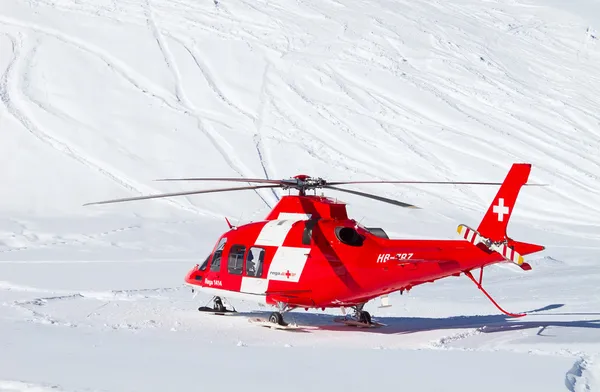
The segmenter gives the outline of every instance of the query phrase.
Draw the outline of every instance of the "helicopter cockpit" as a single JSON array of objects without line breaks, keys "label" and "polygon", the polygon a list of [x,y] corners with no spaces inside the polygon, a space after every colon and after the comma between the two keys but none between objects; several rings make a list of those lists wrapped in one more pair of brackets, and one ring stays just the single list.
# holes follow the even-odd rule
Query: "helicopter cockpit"
[{"label": "helicopter cockpit", "polygon": [[202,264],[198,266],[198,271],[206,271],[208,267],[211,272],[219,272],[221,269],[221,262],[224,256],[227,263],[227,273],[234,275],[242,275],[250,277],[262,277],[265,257],[265,248],[254,246],[247,249],[246,245],[237,244],[231,245],[224,255],[225,246],[227,242],[227,238],[223,236],[216,245],[214,252],[208,255]]}]

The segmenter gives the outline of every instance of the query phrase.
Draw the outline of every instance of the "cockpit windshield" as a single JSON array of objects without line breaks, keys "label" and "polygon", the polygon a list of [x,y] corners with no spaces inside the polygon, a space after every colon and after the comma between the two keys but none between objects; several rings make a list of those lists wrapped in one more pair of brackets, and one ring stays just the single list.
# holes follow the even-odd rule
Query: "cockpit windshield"
[{"label": "cockpit windshield", "polygon": [[210,259],[213,258],[211,265],[211,271],[218,271],[220,268],[220,262],[222,253],[226,242],[226,238],[221,238],[218,243],[215,249],[214,253],[209,254],[203,263],[199,266],[198,270],[205,271],[208,265]]},{"label": "cockpit windshield", "polygon": [[222,254],[227,239],[225,238],[221,238],[213,255],[213,257],[210,268],[211,271],[216,272],[220,270]]},{"label": "cockpit windshield", "polygon": [[209,255],[205,260],[198,268],[198,270],[203,271],[205,271],[208,265],[208,261],[209,261],[211,255]]}]

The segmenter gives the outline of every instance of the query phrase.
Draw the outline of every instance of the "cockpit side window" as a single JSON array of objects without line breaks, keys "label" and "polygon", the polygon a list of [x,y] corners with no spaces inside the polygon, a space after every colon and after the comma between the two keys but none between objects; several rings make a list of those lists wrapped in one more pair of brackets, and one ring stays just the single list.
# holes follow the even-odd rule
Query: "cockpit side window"
[{"label": "cockpit side window", "polygon": [[228,271],[230,274],[241,275],[243,271],[243,265],[244,255],[247,248],[243,245],[232,245],[229,251],[228,262]]},{"label": "cockpit side window", "polygon": [[226,238],[222,238],[219,242],[215,251],[213,255],[212,261],[210,267],[210,271],[214,272],[218,272],[220,269],[223,250],[224,247],[226,242]]},{"label": "cockpit side window", "polygon": [[247,255],[246,264],[246,275],[254,277],[262,277],[263,268],[265,252],[265,249],[258,247],[251,247]]}]

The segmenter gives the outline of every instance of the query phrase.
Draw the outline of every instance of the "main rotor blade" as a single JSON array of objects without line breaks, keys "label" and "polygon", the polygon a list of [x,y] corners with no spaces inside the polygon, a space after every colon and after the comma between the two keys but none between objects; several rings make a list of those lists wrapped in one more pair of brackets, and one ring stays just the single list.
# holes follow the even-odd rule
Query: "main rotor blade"
[{"label": "main rotor blade", "polygon": [[288,183],[282,180],[259,179],[253,178],[202,178],[193,177],[189,178],[173,178],[157,179],[153,181],[217,181],[240,182],[249,182],[258,183],[277,184]]},{"label": "main rotor blade", "polygon": [[420,209],[417,206],[392,199],[387,198],[371,194],[357,191],[339,188],[328,185],[325,185],[324,188],[331,189],[352,194],[372,199],[380,201],[394,205],[402,207],[413,208]]},{"label": "main rotor blade", "polygon": [[253,186],[239,187],[227,188],[215,189],[181,192],[169,193],[153,195],[136,197],[116,199],[97,202],[93,202],[84,204],[84,206],[93,205],[114,203],[130,201],[160,198],[178,196],[209,193],[224,192],[242,190],[251,190],[265,188],[276,188],[281,186],[279,185],[260,185],[258,186]]},{"label": "main rotor blade", "polygon": [[[358,184],[411,184],[430,184],[453,185],[502,185],[502,182],[464,182],[460,181],[456,182],[452,181],[389,181],[385,180],[379,181],[380,180],[370,181],[349,181],[331,182],[327,182],[328,185],[335,185]],[[547,184],[523,184],[526,186],[547,186]]]}]

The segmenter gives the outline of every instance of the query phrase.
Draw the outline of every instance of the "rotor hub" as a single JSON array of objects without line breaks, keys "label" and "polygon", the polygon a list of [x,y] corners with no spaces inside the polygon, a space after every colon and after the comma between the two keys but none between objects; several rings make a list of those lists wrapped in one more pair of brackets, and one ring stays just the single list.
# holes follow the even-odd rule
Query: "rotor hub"
[{"label": "rotor hub", "polygon": [[290,189],[294,189],[298,190],[300,195],[305,195],[306,191],[324,187],[327,183],[327,181],[321,178],[313,178],[307,175],[300,174],[289,179],[282,181],[282,188],[285,190]]}]

